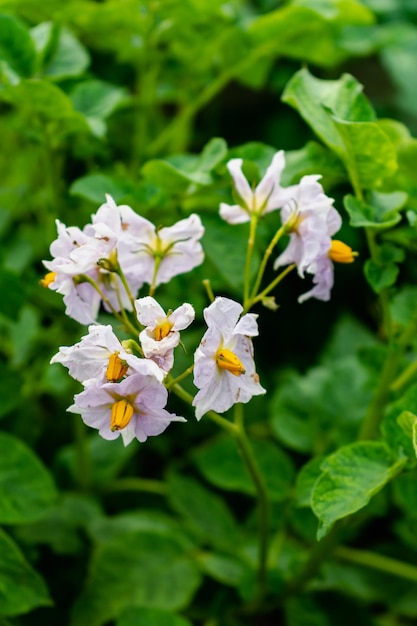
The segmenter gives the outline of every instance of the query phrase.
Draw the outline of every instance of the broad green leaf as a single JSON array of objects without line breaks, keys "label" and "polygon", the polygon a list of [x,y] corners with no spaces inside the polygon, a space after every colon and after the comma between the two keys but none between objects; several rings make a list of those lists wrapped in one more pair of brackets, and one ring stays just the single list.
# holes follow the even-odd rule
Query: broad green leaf
[{"label": "broad green leaf", "polygon": [[157,186],[168,189],[172,194],[184,192],[191,184],[202,185],[209,185],[212,181],[208,173],[198,169],[198,157],[187,159],[183,158],[180,160],[173,157],[169,160],[156,159],[148,161],[142,168],[142,173],[145,179]]},{"label": "broad green leaf", "polygon": [[203,572],[219,582],[226,585],[235,586],[239,585],[244,576],[250,571],[248,565],[244,563],[236,558],[229,555],[207,552],[200,552],[198,555],[197,562]]},{"label": "broad green leaf", "polygon": [[104,203],[106,194],[111,195],[115,202],[129,193],[131,189],[129,183],[104,174],[89,174],[75,180],[70,187],[69,192],[72,195],[79,196],[87,199],[96,204]]},{"label": "broad green leaf", "polygon": [[167,487],[169,499],[172,507],[186,520],[190,527],[194,531],[206,541],[216,546],[229,549],[234,547],[231,543],[231,537],[235,547],[239,542],[239,529],[225,501],[205,488],[198,482],[191,478],[174,474],[169,474]]},{"label": "broad green leaf", "polygon": [[281,182],[283,186],[287,186],[291,184],[298,184],[301,178],[306,175],[314,175],[320,173],[322,178],[320,182],[326,190],[327,189],[346,181],[346,172],[339,158],[331,151],[318,143],[311,141],[306,144],[302,149],[294,151],[288,151],[285,153],[286,165],[282,175]]},{"label": "broad green leaf", "polygon": [[16,438],[5,433],[0,433],[0,523],[11,524],[19,524],[34,521],[45,515],[53,504],[56,496],[55,488],[51,476],[35,454],[22,442]]},{"label": "broad green leaf", "polygon": [[367,260],[364,266],[365,275],[369,283],[375,292],[378,293],[385,288],[395,284],[399,271],[397,263],[402,262],[405,256],[404,251],[400,248],[391,244],[383,244],[380,248],[380,257],[377,262],[371,259]]},{"label": "broad green leaf", "polygon": [[106,127],[103,121],[108,117],[121,105],[129,101],[129,95],[126,89],[98,80],[88,80],[78,84],[72,91],[70,95],[74,108],[85,116],[90,126],[93,126],[93,131],[97,136],[102,136],[102,134],[95,132],[96,128],[93,124],[102,122],[105,131]]},{"label": "broad green leaf", "polygon": [[48,545],[56,554],[71,555],[82,553],[85,543],[80,533],[85,531],[86,527],[96,519],[102,517],[102,513],[97,501],[90,497],[77,494],[64,494],[55,507],[50,510],[39,522],[25,525],[17,529],[16,535],[19,540],[27,544],[34,545],[39,544]]},{"label": "broad green leaf", "polygon": [[22,77],[31,77],[35,71],[36,63],[36,52],[28,30],[22,22],[12,15],[8,15],[0,14],[0,61],[6,62],[10,69],[18,75]]},{"label": "broad green leaf", "polygon": [[409,411],[403,411],[398,418],[398,422],[399,426],[403,429],[404,433],[410,438],[413,446],[416,457],[417,457],[417,416]]},{"label": "broad green leaf", "polygon": [[415,462],[415,452],[412,440],[410,434],[412,434],[412,430],[409,430],[409,434],[406,434],[398,422],[399,416],[405,411],[417,415],[417,384],[415,383],[406,389],[405,393],[397,400],[389,405],[382,422],[381,428],[384,438],[392,449],[401,451],[408,455],[409,459]]},{"label": "broad green leaf", "polygon": [[327,534],[336,521],[354,513],[367,505],[372,496],[382,489],[404,466],[405,458],[393,462],[392,454],[388,447],[383,442],[359,442],[342,447],[323,461],[321,466],[323,473],[315,484],[312,495],[312,508],[319,520],[319,526],[316,537],[320,540]]},{"label": "broad green leaf", "polygon": [[161,610],[157,608],[145,608],[141,607],[140,609],[128,609],[122,613],[116,622],[116,626],[192,626],[191,622],[187,619],[181,616]]},{"label": "broad green leaf", "polygon": [[311,459],[302,467],[297,476],[295,492],[295,499],[298,507],[307,507],[311,506],[311,497],[316,482],[322,473],[321,466],[324,458],[320,456]]},{"label": "broad green leaf", "polygon": [[[250,476],[234,441],[228,438],[222,438],[199,449],[194,455],[194,461],[206,479],[216,486],[226,490],[235,491],[255,495],[256,491]],[[277,446],[270,442],[254,440],[251,443],[256,460],[263,475],[269,496],[273,501],[281,501],[287,498],[292,487],[294,471],[290,458]]]},{"label": "broad green leaf", "polygon": [[338,31],[337,24],[370,24],[373,20],[372,14],[360,2],[330,3],[315,2],[304,3],[298,2],[267,13],[259,17],[252,22],[248,29],[250,37],[259,47],[263,54],[279,54],[324,66],[331,66],[339,64],[347,55],[338,41]]},{"label": "broad green leaf", "polygon": [[53,604],[48,592],[46,585],[42,578],[29,564],[16,544],[4,531],[0,529],[0,616],[13,616],[23,614],[42,606],[49,606]]},{"label": "broad green leaf", "polygon": [[66,28],[58,28],[51,22],[45,22],[36,26],[32,31],[32,36],[38,49],[44,50],[46,53],[42,70],[44,76],[54,80],[61,80],[72,77],[78,76],[86,70],[90,63],[90,57],[86,49],[71,32]]},{"label": "broad green leaf", "polygon": [[[93,484],[105,486],[118,475],[129,460],[136,453],[135,444],[125,447],[120,440],[106,441],[100,437],[91,436],[86,439],[85,443],[91,462],[91,474],[90,479]],[[68,446],[60,449],[58,456],[58,461],[60,465],[76,484],[79,479],[79,467],[78,454],[75,446]]]},{"label": "broad green leaf", "polygon": [[224,139],[216,137],[210,140],[204,147],[200,155],[199,164],[198,168],[202,171],[209,172],[215,168],[227,155],[227,144]]},{"label": "broad green leaf", "polygon": [[408,326],[410,324],[416,319],[417,313],[417,287],[411,286],[404,286],[394,297],[392,301],[392,316],[395,323],[404,327]]},{"label": "broad green leaf", "polygon": [[[347,355],[341,358],[332,360],[331,366],[317,366],[310,369],[306,374],[300,375],[293,373],[278,387],[270,402],[271,426],[278,439],[291,448],[303,452],[323,453],[330,448],[350,441],[356,432],[369,403],[370,392],[367,388],[368,375],[356,356]],[[346,397],[350,397],[350,403],[346,404]]]},{"label": "broad green leaf", "polygon": [[162,536],[167,537],[177,544],[185,552],[193,548],[195,544],[183,530],[177,520],[160,511],[154,510],[145,510],[141,509],[123,513],[110,517],[97,517],[88,522],[88,532],[92,540],[97,543],[106,543],[113,540],[115,537],[131,533],[150,533]]},{"label": "broad green leaf", "polygon": [[355,227],[371,227],[378,230],[392,228],[401,220],[401,216],[399,212],[406,202],[408,197],[406,193],[402,192],[395,192],[390,194],[373,192],[369,202],[364,202],[349,194],[344,197],[344,205],[350,217],[350,224]]},{"label": "broad green leaf", "polygon": [[131,607],[155,608],[168,611],[179,610],[187,606],[202,580],[195,564],[178,544],[170,538],[149,532],[140,534],[133,532],[114,537],[110,541],[98,546],[94,554],[87,583],[74,607],[71,626],[101,626],[121,615],[122,611]]},{"label": "broad green leaf", "polygon": [[375,115],[370,105],[362,93],[362,86],[352,76],[345,74],[338,80],[322,80],[316,78],[304,69],[296,73],[287,86],[281,99],[295,108],[318,136],[343,162],[350,176],[352,184],[367,188],[372,188],[380,184],[383,178],[391,176],[397,170],[396,152],[394,146],[389,138],[375,121]]},{"label": "broad green leaf", "polygon": [[405,513],[417,519],[417,491],[416,487],[417,473],[417,469],[413,469],[412,471],[404,472],[396,478],[393,484],[394,499],[396,503],[401,509]]}]

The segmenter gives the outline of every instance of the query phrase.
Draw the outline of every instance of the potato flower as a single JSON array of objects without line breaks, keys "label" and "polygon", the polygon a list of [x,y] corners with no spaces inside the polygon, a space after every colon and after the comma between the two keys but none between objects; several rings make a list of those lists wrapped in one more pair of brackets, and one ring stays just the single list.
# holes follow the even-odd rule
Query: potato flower
[{"label": "potato flower", "polygon": [[168,373],[172,368],[174,361],[173,351],[180,341],[180,335],[179,331],[188,327],[194,319],[195,313],[191,304],[185,303],[173,311],[166,313],[155,299],[149,296],[145,297],[135,301],[137,316],[139,322],[146,327],[140,334],[139,337],[144,355],[148,358],[154,360],[161,369]]},{"label": "potato flower", "polygon": [[246,403],[255,395],[266,393],[260,384],[253,357],[253,349],[251,337],[258,335],[258,329],[255,314],[247,314],[239,319],[243,309],[240,304],[224,297],[218,297],[211,305],[204,310],[204,317],[208,327],[195,354],[194,377],[194,383],[199,390],[192,402],[196,409],[196,416],[199,420],[206,411],[212,410],[222,413],[229,409],[236,402]]},{"label": "potato flower", "polygon": [[185,419],[169,412],[165,409],[168,393],[166,389],[154,375],[154,363],[146,359],[142,359],[141,373],[136,373],[119,382],[112,382],[103,384],[95,383],[87,387],[79,394],[75,396],[73,405],[68,408],[69,412],[80,414],[83,420],[87,425],[97,429],[103,438],[109,440],[115,439],[121,434],[124,445],[128,445],[134,438],[141,442],[146,441],[147,437],[161,434],[172,421],[185,421]]},{"label": "potato flower", "polygon": [[[144,360],[127,351],[114,333],[111,325],[91,325],[88,329],[88,333],[75,345],[68,347],[60,347],[59,352],[51,359],[51,363],[60,363],[68,368],[70,375],[85,386],[94,383],[119,382],[124,377],[143,371]],[[157,379],[163,381],[163,372],[152,361],[146,364],[147,371],[152,372]]]},{"label": "potato flower", "polygon": [[275,154],[271,163],[262,179],[254,190],[250,186],[242,171],[243,160],[239,158],[230,160],[227,164],[228,169],[232,177],[236,193],[240,199],[239,204],[229,205],[225,203],[221,203],[220,208],[220,216],[227,222],[231,224],[236,224],[248,222],[251,218],[251,214],[256,214],[260,217],[267,213],[280,208],[293,196],[292,187],[286,188],[281,187],[279,183],[282,171],[285,165],[285,160],[284,151],[281,150]]}]

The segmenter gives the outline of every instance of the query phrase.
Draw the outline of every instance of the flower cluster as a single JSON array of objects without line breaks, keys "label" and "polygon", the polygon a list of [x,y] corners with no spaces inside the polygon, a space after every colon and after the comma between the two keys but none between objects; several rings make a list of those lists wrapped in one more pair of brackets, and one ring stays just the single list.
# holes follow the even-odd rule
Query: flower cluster
[{"label": "flower cluster", "polygon": [[[198,420],[209,411],[224,413],[237,403],[246,403],[254,396],[266,393],[257,376],[253,353],[252,338],[258,335],[257,315],[246,312],[258,301],[266,302],[265,295],[281,280],[280,276],[265,290],[258,292],[268,258],[281,235],[289,235],[289,244],[275,261],[275,268],[287,265],[296,267],[301,277],[312,274],[314,287],[299,298],[300,303],[310,297],[328,300],[333,283],[333,261],[352,262],[354,254],[350,248],[331,237],[341,228],[341,218],[319,183],[319,176],[304,176],[298,184],[285,188],[279,182],[285,164],[284,151],[279,151],[274,157],[265,175],[256,187],[251,188],[242,171],[242,159],[232,159],[227,165],[234,183],[238,204],[220,206],[220,217],[232,224],[251,222],[245,271],[244,306],[226,297],[215,297],[203,313],[207,328],[194,355],[194,364],[175,379],[172,375],[175,348],[181,344],[180,333],[194,321],[194,307],[187,302],[166,313],[153,296],[156,287],[202,263],[203,253],[200,241],[204,231],[200,218],[194,214],[170,227],[157,228],[126,205],[117,206],[109,195],[84,230],[57,222],[58,237],[50,247],[53,260],[43,262],[49,271],[42,283],[63,295],[67,314],[83,324],[89,324],[88,333],[74,346],[61,348],[51,362],[66,365],[71,376],[83,384],[83,391],[75,396],[74,403],[68,410],[81,415],[85,423],[97,429],[105,439],[114,439],[121,435],[125,446],[135,438],[141,441],[163,432],[172,421],[185,421],[182,417],[167,411],[168,389],[188,397],[179,385],[180,380],[194,370],[194,384],[198,391],[191,402]],[[251,250],[258,220],[266,214],[280,209],[281,224],[262,261],[252,289],[250,283]],[[111,326],[95,323],[101,303],[132,335],[131,339],[120,341]],[[145,283],[149,284],[149,295],[137,299],[137,293]]]},{"label": "flower cluster", "polygon": [[107,200],[92,217],[92,222],[82,230],[76,227],[67,227],[57,220],[58,237],[51,245],[50,250],[53,260],[43,262],[49,271],[43,281],[43,285],[63,295],[67,314],[82,324],[91,324],[96,320],[100,304],[109,312],[118,312],[123,309],[131,311],[133,298],[144,284],[149,283],[152,292],[159,284],[168,282],[173,276],[189,271],[203,262],[203,252],[200,241],[204,231],[200,218],[194,214],[170,227],[158,229],[149,221],[136,213],[127,205],[118,206],[108,194]]},{"label": "flower cluster", "polygon": [[240,205],[220,205],[220,216],[231,224],[249,221],[251,216],[262,217],[265,213],[281,208],[281,219],[285,232],[291,237],[288,246],[276,260],[274,268],[295,263],[300,277],[304,278],[305,273],[312,274],[315,287],[298,298],[300,303],[311,297],[326,301],[329,300],[333,282],[333,261],[344,263],[353,262],[355,254],[350,247],[339,241],[330,239],[341,227],[341,217],[333,205],[334,200],[326,196],[319,181],[320,176],[307,175],[302,178],[298,185],[284,188],[279,185],[280,177],[285,165],[284,154],[281,150],[274,157],[265,175],[253,192],[242,172],[242,159],[233,159],[227,164],[238,196],[242,200]]}]

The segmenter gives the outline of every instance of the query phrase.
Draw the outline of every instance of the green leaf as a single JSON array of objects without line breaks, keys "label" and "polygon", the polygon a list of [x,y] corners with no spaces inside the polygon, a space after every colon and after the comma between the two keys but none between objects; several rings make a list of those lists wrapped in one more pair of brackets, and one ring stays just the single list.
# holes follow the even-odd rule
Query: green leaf
[{"label": "green leaf", "polygon": [[[216,486],[226,490],[240,492],[255,495],[256,491],[247,469],[237,449],[235,442],[228,438],[222,438],[199,449],[193,456],[196,464],[206,479]],[[290,459],[279,447],[268,441],[255,440],[251,442],[256,460],[264,477],[269,496],[274,501],[281,501],[288,497],[293,483],[294,470]]]},{"label": "green leaf", "polygon": [[[105,485],[119,474],[122,469],[137,451],[134,444],[127,447],[123,446],[122,442],[118,440],[109,441],[105,440],[100,437],[91,436],[86,439],[85,443],[91,462],[91,480],[94,485]],[[68,446],[60,449],[58,456],[58,461],[60,465],[76,484],[79,476],[78,453],[75,446]]]},{"label": "green leaf", "polygon": [[[108,117],[120,106],[129,101],[129,95],[126,89],[112,85],[103,81],[97,80],[89,80],[78,84],[72,91],[70,95],[74,108],[85,116],[94,134],[101,137],[102,133],[98,132],[95,124],[104,120]],[[106,129],[105,123],[103,123],[104,132]]]},{"label": "green leaf", "polygon": [[283,55],[324,66],[333,66],[339,64],[347,55],[346,51],[341,47],[337,37],[337,24],[367,24],[372,23],[373,17],[369,10],[358,2],[342,3],[327,2],[323,11],[323,2],[313,2],[309,1],[307,6],[300,2],[267,13],[253,20],[248,29],[251,38],[262,50],[266,54]]},{"label": "green leaf", "polygon": [[205,172],[210,172],[227,156],[227,144],[224,139],[216,137],[210,140],[204,147],[200,155],[199,165],[199,169]]},{"label": "green leaf", "polygon": [[171,157],[170,160],[165,160],[157,159],[148,161],[143,167],[141,171],[145,179],[157,186],[169,190],[172,194],[184,192],[192,184],[203,185],[203,186],[211,184],[212,180],[209,174],[206,172],[198,170],[198,157],[180,158]]},{"label": "green leaf", "polygon": [[58,28],[51,22],[46,22],[38,25],[32,29],[32,36],[38,49],[43,50],[47,53],[42,71],[43,76],[56,80],[61,80],[81,75],[86,70],[90,63],[90,57],[86,49],[71,32],[66,28]]},{"label": "green leaf", "polygon": [[409,411],[403,411],[397,419],[399,425],[407,436],[411,439],[414,451],[417,458],[417,416]]},{"label": "green leaf", "polygon": [[231,542],[231,536],[235,546],[239,541],[239,530],[231,513],[223,499],[208,490],[194,479],[170,473],[167,487],[171,506],[183,516],[193,530],[206,541],[221,548],[231,549]]},{"label": "green leaf", "polygon": [[315,484],[322,473],[321,466],[324,458],[320,456],[311,459],[302,467],[297,476],[295,494],[296,505],[299,507],[311,507],[311,499]]},{"label": "green leaf", "polygon": [[190,550],[195,546],[195,542],[191,540],[189,535],[184,532],[177,520],[160,511],[148,510],[138,510],[130,511],[111,517],[97,517],[88,522],[88,532],[93,541],[100,543],[106,543],[113,540],[115,537],[130,533],[150,533],[162,536],[167,537],[178,544],[184,552]]},{"label": "green leaf", "polygon": [[234,557],[217,553],[201,552],[198,556],[198,564],[203,572],[219,582],[226,585],[234,586],[238,586],[245,575],[247,575],[250,570],[247,564],[246,564]]},{"label": "green leaf", "polygon": [[128,609],[124,611],[116,622],[116,626],[192,626],[191,622],[184,618],[184,617],[155,608],[145,608],[141,607],[140,609]]},{"label": "green leaf", "polygon": [[70,187],[69,192],[71,195],[80,196],[96,204],[104,203],[105,199],[105,194],[111,195],[116,202],[121,198],[127,195],[131,190],[130,186],[126,181],[120,180],[104,174],[89,174],[75,180]]},{"label": "green leaf", "polygon": [[385,414],[382,423],[381,430],[388,445],[395,451],[404,451],[411,460],[415,461],[415,453],[412,441],[410,435],[407,435],[398,423],[398,417],[405,411],[417,415],[417,384],[412,384],[399,399],[389,405],[388,409]]},{"label": "green leaf", "polygon": [[16,530],[16,534],[19,540],[32,545],[41,544],[48,545],[56,554],[71,555],[78,554],[83,551],[85,544],[79,531],[85,531],[86,526],[91,524],[94,520],[102,516],[101,510],[96,500],[91,497],[75,494],[64,494],[56,506],[45,515],[40,522],[25,525]]},{"label": "green leaf", "polygon": [[406,286],[399,291],[394,297],[392,301],[392,316],[395,323],[404,327],[406,327],[416,319],[417,311],[417,287],[411,286]]},{"label": "green leaf", "polygon": [[304,69],[296,73],[286,87],[282,100],[295,108],[318,136],[343,162],[354,185],[367,188],[372,188],[380,184],[384,178],[392,175],[397,169],[396,153],[394,145],[375,120],[375,115],[370,105],[362,93],[362,86],[352,76],[345,74],[338,81],[317,79]]},{"label": "green leaf", "polygon": [[55,500],[56,492],[51,476],[35,454],[24,444],[13,436],[0,432],[0,523],[15,524],[25,523],[37,520],[47,512]]},{"label": "green leaf", "polygon": [[42,578],[28,563],[16,544],[4,531],[0,529],[0,616],[13,616],[26,613],[38,607],[52,605],[53,603],[49,595],[48,590]]},{"label": "green leaf", "polygon": [[371,227],[379,230],[391,228],[401,220],[401,216],[399,212],[406,202],[408,197],[405,192],[383,193],[372,192],[370,202],[364,202],[349,194],[344,197],[344,205],[350,217],[350,224],[355,227]]},{"label": "green leaf", "polygon": [[12,71],[22,77],[29,77],[34,74],[36,65],[36,51],[28,30],[24,24],[14,16],[1,14],[0,17],[0,61],[5,61]]},{"label": "green leaf", "polygon": [[377,262],[371,259],[366,262],[364,266],[365,275],[369,283],[376,293],[378,293],[385,288],[395,284],[399,271],[397,264],[404,260],[404,251],[400,248],[391,244],[383,244],[380,248],[380,257]]},{"label": "green leaf", "polygon": [[285,186],[292,184],[298,184],[300,178],[306,175],[314,175],[319,173],[322,176],[321,183],[325,189],[329,188],[346,181],[346,172],[339,158],[330,150],[315,142],[311,141],[306,144],[301,150],[286,151],[285,155],[286,161],[286,165],[282,175],[281,183]]},{"label": "green leaf", "polygon": [[177,543],[171,539],[151,532],[141,533],[131,532],[115,537],[110,541],[98,546],[92,560],[89,576],[84,590],[75,605],[70,626],[101,626],[122,614],[122,610],[132,607],[154,608],[169,611],[179,610],[187,606],[202,580],[194,562],[192,562]]},{"label": "green leaf", "polygon": [[312,495],[312,509],[320,521],[317,536],[319,540],[325,536],[336,521],[354,513],[367,505],[372,496],[382,489],[388,481],[392,479],[404,465],[405,459],[401,458],[398,462],[393,461],[392,454],[388,447],[383,442],[358,442],[343,447],[325,459],[321,465],[323,473],[315,484]]}]

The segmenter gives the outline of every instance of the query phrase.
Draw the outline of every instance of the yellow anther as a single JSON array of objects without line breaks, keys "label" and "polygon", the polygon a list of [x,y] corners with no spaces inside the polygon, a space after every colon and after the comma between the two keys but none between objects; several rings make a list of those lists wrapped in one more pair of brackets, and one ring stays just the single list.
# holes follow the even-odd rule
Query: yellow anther
[{"label": "yellow anther", "polygon": [[222,348],[217,351],[216,356],[216,362],[219,367],[226,370],[230,371],[233,375],[238,376],[245,374],[245,369],[243,365],[237,356],[231,351],[224,348]]},{"label": "yellow anther", "polygon": [[330,248],[328,253],[331,260],[335,262],[342,263],[352,263],[357,255],[358,257],[358,253],[353,251],[348,245],[343,242],[339,240],[332,240]]},{"label": "yellow anther", "polygon": [[56,278],[56,272],[51,271],[46,274],[43,279],[40,279],[39,282],[40,285],[46,288],[48,288],[50,284],[54,282]]},{"label": "yellow anther", "polygon": [[115,402],[112,406],[110,423],[110,427],[112,432],[124,429],[129,423],[134,413],[134,409],[130,402],[124,399]]},{"label": "yellow anther", "polygon": [[117,382],[123,378],[126,373],[128,369],[128,364],[119,357],[119,353],[120,352],[116,351],[110,356],[106,372],[106,377],[107,381],[112,382]]},{"label": "yellow anther", "polygon": [[166,318],[166,319],[156,326],[153,332],[155,340],[159,341],[166,337],[169,333],[174,325],[173,323],[168,320],[168,318]]}]

